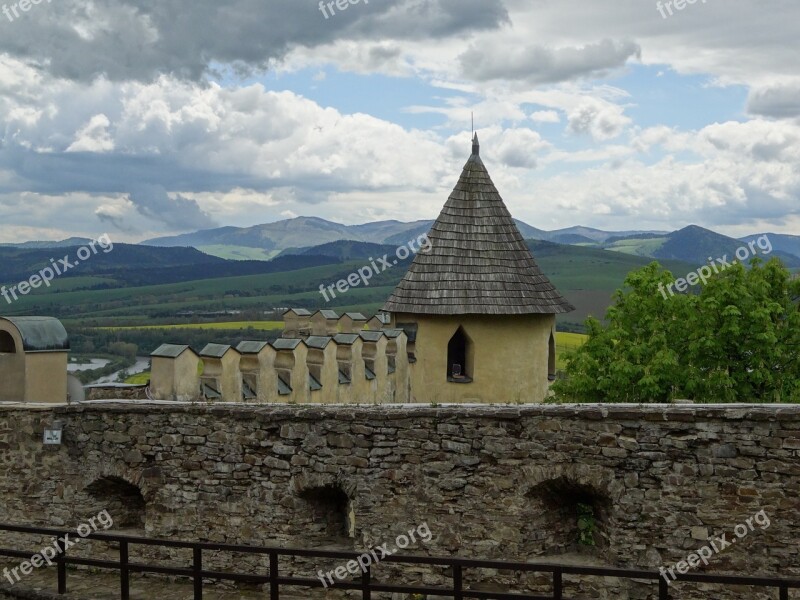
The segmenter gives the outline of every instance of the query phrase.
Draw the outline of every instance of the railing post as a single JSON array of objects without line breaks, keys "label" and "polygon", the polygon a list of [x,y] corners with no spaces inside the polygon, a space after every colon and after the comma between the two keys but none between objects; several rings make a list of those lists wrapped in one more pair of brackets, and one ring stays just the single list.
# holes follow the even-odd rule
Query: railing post
[{"label": "railing post", "polygon": [[781,584],[779,590],[780,596],[780,600],[789,600],[789,589],[787,585],[785,584]]},{"label": "railing post", "polygon": [[553,588],[554,600],[562,600],[563,596],[563,572],[560,567],[556,567],[553,572]]},{"label": "railing post", "polygon": [[669,595],[669,585],[667,581],[663,578],[659,578],[659,600],[669,600],[670,596]]},{"label": "railing post", "polygon": [[202,548],[198,546],[193,546],[193,570],[194,592],[194,600],[202,600],[203,592],[202,563]]},{"label": "railing post", "polygon": [[270,579],[270,600],[279,600],[278,564],[278,553],[274,550],[269,553],[270,571],[269,575]]},{"label": "railing post", "polygon": [[121,594],[121,600],[129,600],[129,550],[128,542],[125,539],[120,542],[119,554],[120,558],[120,572]]},{"label": "railing post", "polygon": [[[57,568],[57,580],[58,594],[62,595],[67,593],[66,576],[66,564],[65,560],[66,556],[66,544],[62,544],[60,539],[57,537],[56,545],[58,548],[58,553],[56,558]],[[68,534],[64,534],[63,540]]]},{"label": "railing post", "polygon": [[463,572],[461,564],[454,564],[453,567],[454,595],[454,600],[464,600],[463,591]]},{"label": "railing post", "polygon": [[370,567],[368,564],[363,571],[361,580],[362,584],[362,600],[371,600],[371,572]]}]

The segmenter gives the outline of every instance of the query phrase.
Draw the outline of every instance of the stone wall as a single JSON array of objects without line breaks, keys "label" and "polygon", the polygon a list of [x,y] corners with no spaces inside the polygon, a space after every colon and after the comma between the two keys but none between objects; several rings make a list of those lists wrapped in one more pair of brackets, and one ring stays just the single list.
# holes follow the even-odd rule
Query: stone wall
[{"label": "stone wall", "polygon": [[[76,527],[104,502],[113,510],[114,485],[119,485],[119,505],[132,506],[130,484],[141,490],[144,531],[149,536],[248,544],[358,548],[393,541],[400,534],[427,522],[434,540],[409,548],[409,553],[654,568],[671,566],[722,533],[735,539],[734,528],[763,509],[770,518],[769,528],[757,528],[711,560],[708,572],[798,577],[800,570],[797,541],[800,536],[800,406],[445,406],[206,406],[117,403],[30,409],[0,408],[0,522]],[[570,578],[567,598],[653,598],[653,584],[587,579],[578,587]],[[515,573],[473,573],[474,582],[510,590],[542,589],[543,578],[520,579]],[[770,598],[741,588],[730,594],[675,584],[681,598]],[[593,510],[594,545],[578,544],[578,504]],[[64,444],[58,448],[42,446],[42,429],[55,419],[64,422]],[[392,567],[395,576],[436,582],[447,574]],[[304,565],[307,577],[329,565]],[[166,553],[162,558],[179,562],[187,557]],[[137,517],[126,512],[124,521],[135,524]],[[382,565],[376,576],[390,572]]]}]

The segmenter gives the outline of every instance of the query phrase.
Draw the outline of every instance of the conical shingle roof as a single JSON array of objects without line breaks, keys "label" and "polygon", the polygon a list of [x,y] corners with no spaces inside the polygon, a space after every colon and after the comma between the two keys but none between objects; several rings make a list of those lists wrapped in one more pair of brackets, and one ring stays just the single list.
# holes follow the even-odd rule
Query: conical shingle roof
[{"label": "conical shingle roof", "polygon": [[540,270],[488,173],[479,155],[477,133],[473,141],[473,152],[466,164],[458,182],[429,234],[432,249],[426,253],[418,253],[408,271],[383,308],[387,312],[441,315],[481,314],[494,315],[553,314],[570,312],[574,309]]}]

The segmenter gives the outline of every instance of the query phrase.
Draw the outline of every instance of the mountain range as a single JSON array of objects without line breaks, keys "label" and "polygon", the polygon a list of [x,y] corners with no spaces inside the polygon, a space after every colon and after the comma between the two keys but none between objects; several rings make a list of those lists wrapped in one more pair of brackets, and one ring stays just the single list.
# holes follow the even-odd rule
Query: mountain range
[{"label": "mountain range", "polygon": [[[271,223],[242,228],[236,227],[224,227],[173,236],[154,238],[140,242],[145,245],[168,247],[190,246],[200,249],[211,246],[222,246],[256,248],[277,253],[292,247],[307,247],[309,240],[314,240],[314,246],[341,240],[348,240],[384,244],[403,243],[430,230],[434,220],[422,220],[407,222],[392,220],[371,222],[358,225],[344,225],[316,217],[298,217]],[[515,219],[516,224],[525,239],[535,239],[557,243],[601,243],[614,236],[629,236],[644,233],[668,233],[637,231],[610,232],[584,227],[575,227],[549,232],[534,227]]]},{"label": "mountain range", "polygon": [[[143,245],[170,247],[190,246],[212,255],[229,259],[248,259],[265,260],[288,254],[317,254],[330,256],[332,251],[339,259],[354,258],[353,253],[342,255],[344,246],[325,247],[330,244],[344,241],[397,247],[429,231],[434,221],[424,220],[411,222],[381,221],[349,226],[314,217],[299,217],[272,223],[243,228],[224,227],[175,236],[156,238],[144,241]],[[755,234],[742,239],[735,239],[695,225],[671,232],[646,230],[620,231],[607,231],[581,226],[577,226],[551,231],[544,231],[517,220],[516,223],[524,239],[536,240],[608,250],[661,260],[670,259],[702,264],[710,258],[733,256],[738,248],[767,235],[772,243],[773,254],[780,257],[789,267],[800,267],[800,236],[777,234]]]},{"label": "mountain range", "polygon": [[[289,255],[321,256],[347,260],[388,252],[428,232],[433,224],[431,220],[404,222],[393,220],[371,222],[358,225],[346,225],[315,217],[299,217],[250,227],[228,226],[172,236],[154,238],[142,241],[139,247],[193,248],[213,257],[237,261],[268,261]],[[524,239],[613,251],[662,261],[669,259],[701,264],[712,258],[734,255],[737,249],[767,236],[772,251],[765,254],[760,248],[758,254],[780,257],[789,268],[800,268],[800,236],[771,233],[759,233],[736,239],[692,224],[674,232],[645,230],[608,231],[582,226],[577,226],[551,231],[541,230],[516,219],[516,223]],[[0,244],[0,248],[32,249],[51,249],[82,245],[89,241],[82,238],[72,238],[58,242],[26,242],[19,244]]]},{"label": "mountain range", "polygon": [[[288,255],[325,256],[344,261],[388,252],[428,232],[433,224],[431,220],[404,222],[393,220],[371,222],[358,225],[346,225],[315,217],[299,217],[245,228],[230,226],[144,240],[139,247],[194,248],[209,256],[238,261],[267,261]],[[582,226],[577,226],[551,231],[541,230],[516,219],[516,223],[524,239],[613,251],[662,261],[669,259],[700,264],[725,255],[733,256],[738,248],[768,236],[773,255],[780,257],[789,268],[800,268],[800,236],[770,233],[759,233],[737,239],[694,225],[672,232],[646,230],[608,231]],[[0,244],[0,248],[35,249],[50,249],[81,245],[88,241],[81,238],[72,238],[59,242],[27,242],[20,244]]]}]

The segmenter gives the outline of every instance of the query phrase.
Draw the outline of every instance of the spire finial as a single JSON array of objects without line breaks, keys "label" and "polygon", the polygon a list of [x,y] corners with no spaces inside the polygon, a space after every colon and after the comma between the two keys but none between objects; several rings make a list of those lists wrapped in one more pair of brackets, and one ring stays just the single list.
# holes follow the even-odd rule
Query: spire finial
[{"label": "spire finial", "polygon": [[472,146],[472,154],[476,156],[479,156],[480,146],[478,138],[477,133],[476,131],[473,135]]}]

